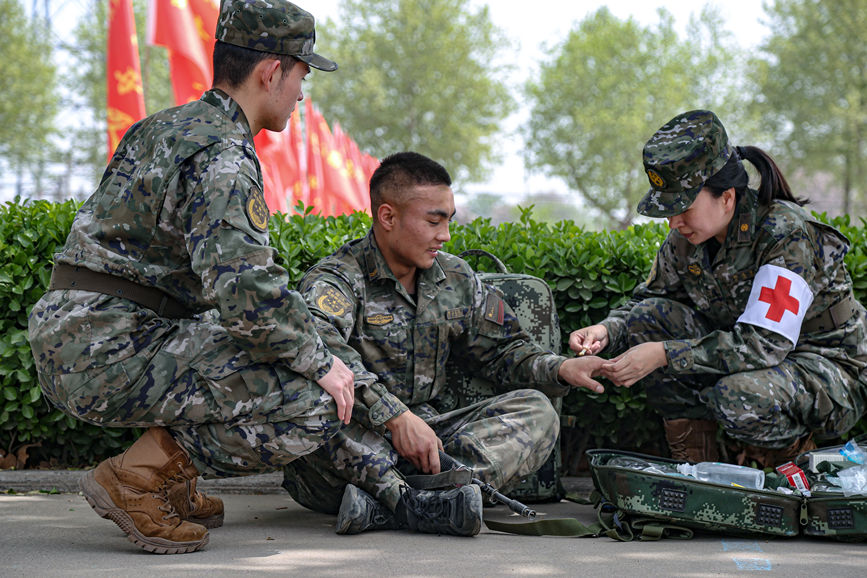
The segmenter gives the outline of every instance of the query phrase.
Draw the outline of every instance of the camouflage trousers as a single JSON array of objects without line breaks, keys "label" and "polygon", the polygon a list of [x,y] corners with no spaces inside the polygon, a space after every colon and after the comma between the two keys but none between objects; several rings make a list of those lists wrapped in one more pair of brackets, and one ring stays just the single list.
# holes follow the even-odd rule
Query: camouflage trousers
[{"label": "camouflage trousers", "polygon": [[[410,407],[411,411],[425,420],[442,441],[445,453],[473,469],[476,476],[502,490],[540,468],[553,449],[559,435],[559,417],[546,395],[534,390],[515,390],[440,415],[427,403]],[[284,486],[298,503],[310,509],[331,514],[337,514],[346,483],[359,485],[393,510],[399,499],[399,488],[376,479],[365,479],[360,476],[360,469],[376,470],[365,466],[368,461],[378,466],[384,474],[392,475],[398,468],[405,471],[405,465],[386,438],[368,430],[368,436],[354,439],[352,429],[343,429],[318,450],[287,465],[284,469]]]},{"label": "camouflage trousers", "polygon": [[134,355],[104,365],[70,373],[39,374],[42,390],[47,399],[66,413],[93,424],[109,427],[138,427],[165,426],[188,453],[201,474],[206,477],[232,477],[275,471],[300,456],[314,451],[341,428],[333,399],[318,384],[303,377],[281,362],[270,364],[253,362],[245,352],[238,348],[219,324],[183,318],[161,338],[145,344]]},{"label": "camouflage trousers", "polygon": [[[641,381],[647,395],[648,404],[667,418],[711,419],[718,421],[732,438],[753,445],[772,448],[786,447],[811,432],[819,439],[838,437],[853,427],[865,412],[864,385],[858,378],[830,359],[810,352],[792,351],[778,366],[724,375],[705,374],[677,375],[662,368],[653,372]],[[629,347],[640,343],[703,337],[716,329],[705,316],[691,308],[671,300],[655,298],[645,300],[632,309],[627,319]]]}]

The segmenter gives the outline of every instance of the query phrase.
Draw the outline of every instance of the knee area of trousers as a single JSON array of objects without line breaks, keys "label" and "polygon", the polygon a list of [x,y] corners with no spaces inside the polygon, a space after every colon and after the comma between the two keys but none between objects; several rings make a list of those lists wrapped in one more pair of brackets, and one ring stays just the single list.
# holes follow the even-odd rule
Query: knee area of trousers
[{"label": "knee area of trousers", "polygon": [[559,431],[560,419],[559,415],[548,396],[541,392],[536,390],[526,390],[526,400],[529,406],[531,407],[535,417],[533,427],[539,430],[540,433],[547,433]]}]

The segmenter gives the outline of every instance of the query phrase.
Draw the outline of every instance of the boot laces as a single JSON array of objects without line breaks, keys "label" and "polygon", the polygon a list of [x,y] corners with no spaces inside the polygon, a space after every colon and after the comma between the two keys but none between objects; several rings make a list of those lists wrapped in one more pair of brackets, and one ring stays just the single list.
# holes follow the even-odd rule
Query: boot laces
[{"label": "boot laces", "polygon": [[691,427],[689,430],[675,436],[668,440],[669,447],[672,458],[678,460],[687,460],[688,458],[687,446],[686,441],[692,432]]},{"label": "boot laces", "polygon": [[428,520],[437,520],[449,516],[450,510],[448,500],[443,499],[438,495],[431,492],[427,493],[434,499],[429,500],[421,498],[421,492],[416,493],[405,486],[402,490],[402,494],[406,508],[414,514],[418,518]]},{"label": "boot laces", "polygon": [[179,462],[178,467],[179,471],[168,477],[158,486],[152,496],[163,503],[157,508],[166,514],[162,516],[162,519],[167,521],[173,518],[181,518],[168,498],[168,488],[176,483],[181,483],[187,480],[182,473],[183,464]]}]

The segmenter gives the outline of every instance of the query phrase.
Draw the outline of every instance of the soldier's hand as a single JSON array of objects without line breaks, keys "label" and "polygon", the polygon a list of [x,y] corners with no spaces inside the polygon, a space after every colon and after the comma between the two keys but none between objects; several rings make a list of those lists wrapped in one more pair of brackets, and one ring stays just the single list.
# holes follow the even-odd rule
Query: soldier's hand
[{"label": "soldier's hand", "polygon": [[602,351],[609,343],[608,331],[605,326],[598,324],[579,329],[572,332],[569,339],[569,346],[578,356],[589,355],[596,355]]},{"label": "soldier's hand", "polygon": [[568,359],[561,364],[558,373],[558,377],[573,386],[586,388],[596,393],[604,393],[604,386],[591,378],[600,374],[602,367],[606,360],[595,356],[587,356]]},{"label": "soldier's hand", "polygon": [[338,356],[333,356],[333,363],[331,369],[317,383],[327,392],[333,397],[337,406],[337,412],[338,418],[346,424],[350,423],[354,401],[354,374]]},{"label": "soldier's hand", "polygon": [[436,474],[440,472],[439,451],[443,449],[442,442],[430,426],[410,411],[405,412],[389,420],[385,424],[391,433],[392,444],[399,455],[412,463],[415,468],[424,473]]},{"label": "soldier's hand", "polygon": [[603,365],[602,374],[617,385],[629,387],[658,368],[668,365],[663,342],[647,342],[636,345],[620,355],[610,360]]}]

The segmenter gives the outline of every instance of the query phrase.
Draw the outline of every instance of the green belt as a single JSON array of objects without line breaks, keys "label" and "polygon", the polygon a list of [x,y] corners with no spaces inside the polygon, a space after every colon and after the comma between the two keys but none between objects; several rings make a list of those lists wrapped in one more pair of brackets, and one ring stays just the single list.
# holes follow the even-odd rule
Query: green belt
[{"label": "green belt", "polygon": [[62,264],[54,264],[48,290],[61,290],[66,289],[91,291],[126,299],[153,311],[159,316],[174,319],[191,317],[191,310],[172,297],[160,290],[153,287],[144,286],[124,278],[109,274],[97,272],[81,267]]},{"label": "green belt", "polygon": [[812,333],[832,330],[840,327],[858,311],[858,303],[851,293],[843,299],[830,307],[815,317],[804,321],[801,328],[801,333]]}]

